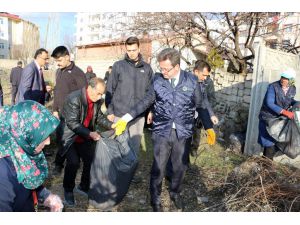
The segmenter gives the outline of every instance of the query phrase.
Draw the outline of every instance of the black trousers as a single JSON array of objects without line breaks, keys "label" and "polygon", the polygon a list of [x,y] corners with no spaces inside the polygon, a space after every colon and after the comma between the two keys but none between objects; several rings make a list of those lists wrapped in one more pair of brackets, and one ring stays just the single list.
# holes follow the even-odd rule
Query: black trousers
[{"label": "black trousers", "polygon": [[191,138],[186,138],[178,139],[175,129],[172,129],[171,134],[169,138],[163,137],[153,133],[154,153],[154,160],[152,165],[150,183],[151,204],[160,204],[160,197],[162,186],[162,181],[164,177],[167,164],[170,158],[172,165],[172,175],[169,190],[171,198],[172,197],[180,193],[185,172],[187,168],[188,164],[188,158]]},{"label": "black trousers", "polygon": [[11,104],[14,105],[15,105],[16,98],[18,90],[18,86],[12,85],[11,96]]},{"label": "black trousers", "polygon": [[95,142],[91,141],[87,141],[83,143],[73,143],[70,148],[66,154],[66,165],[64,175],[63,186],[66,192],[72,192],[75,186],[75,182],[77,171],[80,165],[80,159],[82,159],[83,163],[83,170],[82,172],[80,185],[83,190],[88,191],[90,182],[90,170],[92,161],[94,157],[95,149]]},{"label": "black trousers", "polygon": [[61,152],[63,148],[62,144],[62,140],[63,132],[65,124],[64,119],[61,115],[60,117],[60,123],[56,130],[56,141],[58,148],[56,155],[55,160],[54,162],[56,167],[60,167],[62,168],[64,167],[64,163],[66,159],[66,155],[62,156],[61,156],[60,152]]}]

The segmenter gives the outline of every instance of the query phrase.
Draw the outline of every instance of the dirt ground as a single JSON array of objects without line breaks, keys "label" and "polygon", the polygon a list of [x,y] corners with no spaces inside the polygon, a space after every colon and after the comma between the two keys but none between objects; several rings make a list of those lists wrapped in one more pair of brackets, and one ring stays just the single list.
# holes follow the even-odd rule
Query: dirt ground
[{"label": "dirt ground", "polygon": [[[219,184],[219,180],[225,179],[226,174],[233,166],[225,163],[229,160],[229,155],[233,155],[233,153],[226,153],[225,149],[218,144],[212,148],[205,144],[201,144],[197,157],[191,157],[191,164],[186,173],[183,185],[182,195],[185,206],[184,211],[190,212],[213,211],[226,211],[222,204],[223,191],[215,186]],[[143,212],[152,211],[150,204],[149,184],[150,172],[152,161],[152,150],[151,131],[145,128],[142,140],[142,145],[139,156],[139,165],[136,173],[143,179],[140,183],[131,183],[129,190],[121,203],[114,207],[111,211],[116,212]],[[54,154],[47,157],[50,175],[46,183],[46,187],[63,198],[63,189],[62,185],[63,179],[63,174],[57,178],[51,174],[54,163]],[[74,193],[77,205],[74,208],[66,207],[64,211],[71,212],[82,212],[87,211],[92,212],[101,211],[88,204],[88,199],[75,192]],[[168,188],[168,183],[165,179],[163,183],[162,195],[161,195],[164,211],[174,212],[178,211],[169,197]],[[57,147],[52,146],[45,149],[45,153],[54,153]],[[81,172],[80,170],[77,175],[77,185],[79,182]],[[240,163],[243,159],[238,155],[236,163]],[[216,184],[214,181],[218,181]]]}]

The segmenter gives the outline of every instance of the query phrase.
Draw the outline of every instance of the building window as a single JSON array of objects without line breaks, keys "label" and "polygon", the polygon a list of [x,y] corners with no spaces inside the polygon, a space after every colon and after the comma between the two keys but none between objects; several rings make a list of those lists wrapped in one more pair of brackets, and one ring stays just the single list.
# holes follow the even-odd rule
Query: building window
[{"label": "building window", "polygon": [[3,24],[3,20],[4,19],[0,18],[0,24]]},{"label": "building window", "polygon": [[293,25],[291,24],[287,24],[283,27],[285,27],[284,30],[286,32],[292,32],[293,30]]},{"label": "building window", "polygon": [[83,30],[83,28],[80,28],[80,32],[84,31]]},{"label": "building window", "polygon": [[287,12],[286,11],[285,16],[293,16],[295,14],[292,12]]},{"label": "building window", "polygon": [[79,41],[82,41],[82,37],[79,37]]},{"label": "building window", "polygon": [[291,41],[288,39],[282,41],[282,46],[285,48],[289,47],[291,45]]},{"label": "building window", "polygon": [[4,43],[0,43],[0,49],[4,49]]},{"label": "building window", "polygon": [[0,55],[0,59],[4,59],[4,55]]}]

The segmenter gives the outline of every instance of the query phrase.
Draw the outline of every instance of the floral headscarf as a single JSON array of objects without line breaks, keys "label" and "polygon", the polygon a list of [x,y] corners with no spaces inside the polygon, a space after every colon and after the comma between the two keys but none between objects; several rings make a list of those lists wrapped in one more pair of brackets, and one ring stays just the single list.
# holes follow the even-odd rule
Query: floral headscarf
[{"label": "floral headscarf", "polygon": [[0,109],[0,158],[10,156],[11,158],[17,173],[17,178],[19,182],[23,184],[26,189],[34,189],[40,186],[44,182],[48,175],[47,162],[43,153],[35,154],[34,152],[36,147],[43,141],[55,130],[59,123],[59,120],[50,113],[45,107],[38,103],[30,100],[28,100],[11,107],[5,106]]}]

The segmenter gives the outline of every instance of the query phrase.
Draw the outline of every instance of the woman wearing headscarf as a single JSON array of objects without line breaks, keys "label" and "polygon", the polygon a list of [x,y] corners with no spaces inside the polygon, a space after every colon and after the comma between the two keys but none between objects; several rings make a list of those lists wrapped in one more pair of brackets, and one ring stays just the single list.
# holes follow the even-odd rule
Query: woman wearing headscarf
[{"label": "woman wearing headscarf", "polygon": [[92,66],[88,66],[87,69],[86,73],[85,73],[87,81],[88,83],[89,81],[89,80],[95,77],[96,77],[96,75],[93,71]]},{"label": "woman wearing headscarf", "polygon": [[48,171],[47,162],[42,151],[45,145],[50,144],[50,134],[54,132],[60,121],[50,113],[45,107],[38,103],[33,101],[25,101],[11,107],[5,106],[0,109],[0,211],[15,211],[19,212],[26,211],[36,211],[38,203],[42,203],[44,206],[49,207],[51,211],[61,211],[63,207],[61,200],[58,196],[53,194],[43,186],[43,184],[48,175]]},{"label": "woman wearing headscarf", "polygon": [[269,84],[267,91],[265,95],[262,107],[259,116],[259,133],[258,142],[264,149],[263,155],[268,158],[272,159],[276,152],[276,147],[275,149],[276,142],[269,134],[266,128],[268,119],[278,117],[282,115],[290,119],[294,119],[294,112],[288,110],[297,102],[294,98],[296,94],[296,88],[294,85],[294,81],[296,74],[293,69],[288,69],[290,70],[285,71],[280,74],[280,80]]}]

